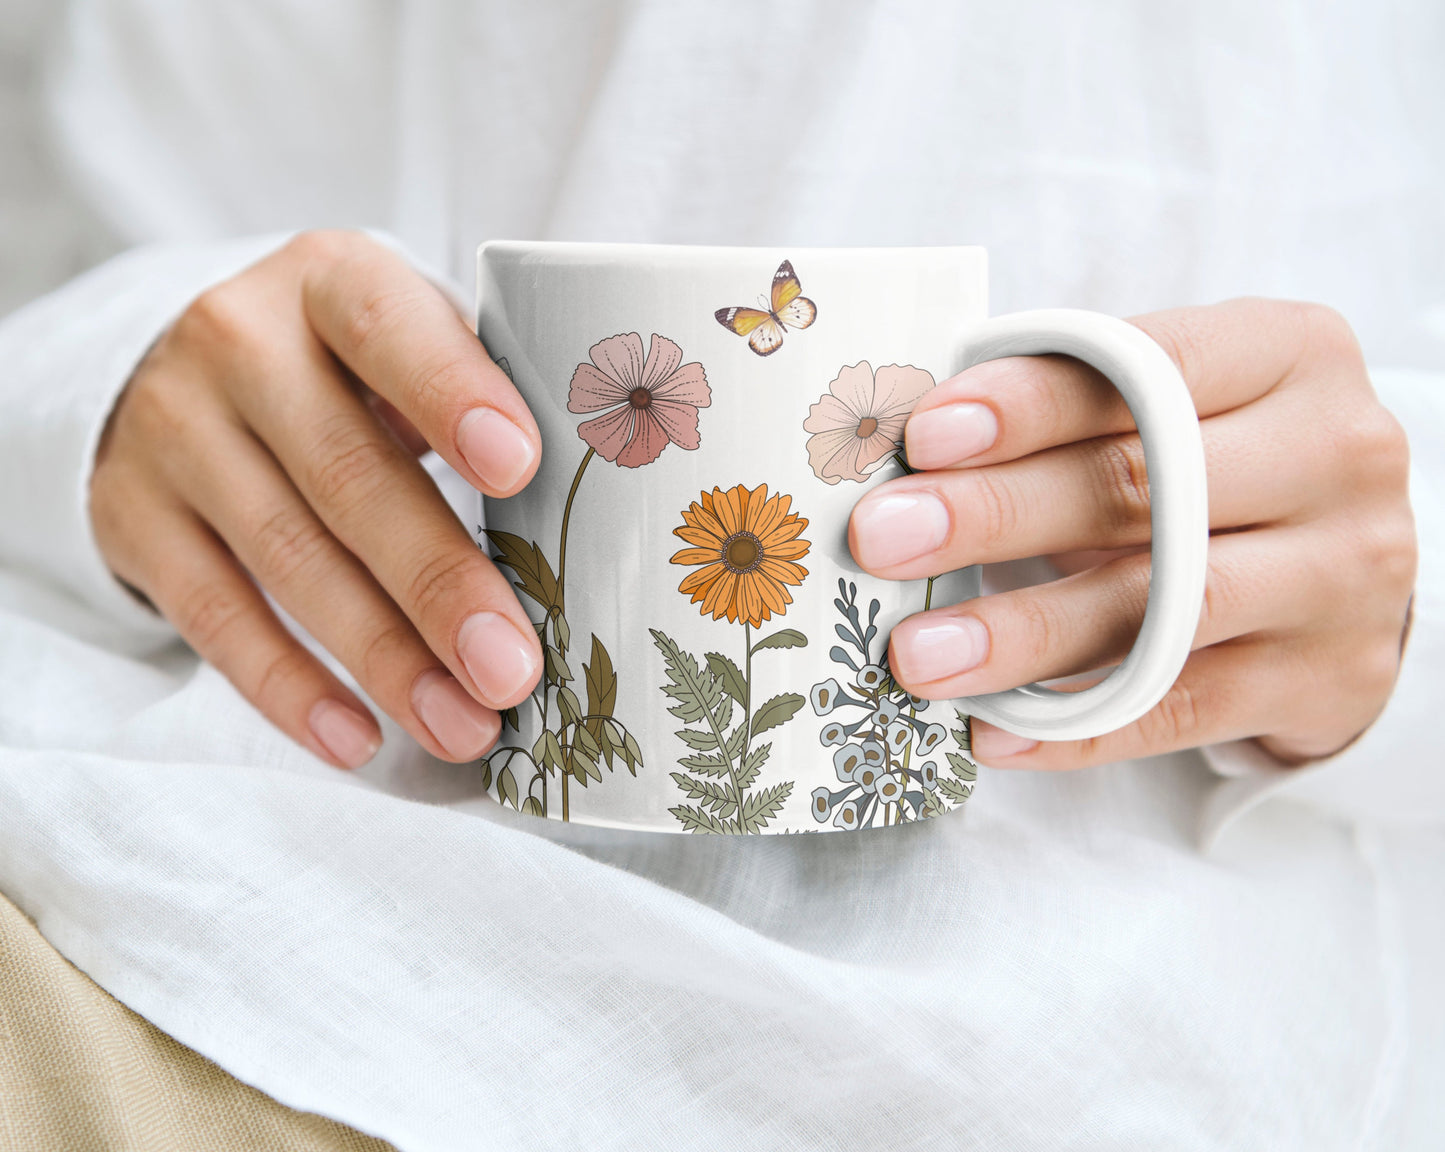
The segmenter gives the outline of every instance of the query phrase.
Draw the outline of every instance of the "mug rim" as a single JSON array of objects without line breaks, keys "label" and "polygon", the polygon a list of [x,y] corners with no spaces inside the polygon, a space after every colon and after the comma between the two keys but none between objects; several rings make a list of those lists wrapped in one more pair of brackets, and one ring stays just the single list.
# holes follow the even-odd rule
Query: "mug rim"
[{"label": "mug rim", "polygon": [[819,246],[776,244],[772,245],[717,245],[598,241],[530,240],[495,238],[479,243],[476,252],[479,263],[494,255],[605,257],[638,261],[667,261],[727,258],[734,257],[748,259],[771,257],[783,252],[789,257],[847,256],[908,259],[971,256],[987,261],[987,248],[983,245],[923,245]]}]

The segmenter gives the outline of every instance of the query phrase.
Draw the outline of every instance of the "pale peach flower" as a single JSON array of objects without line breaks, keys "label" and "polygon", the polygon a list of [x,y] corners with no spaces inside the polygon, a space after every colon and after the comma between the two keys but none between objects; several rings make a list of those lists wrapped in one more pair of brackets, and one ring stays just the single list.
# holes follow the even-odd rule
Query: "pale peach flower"
[{"label": "pale peach flower", "polygon": [[812,405],[802,428],[811,434],[807,443],[810,466],[818,478],[831,485],[844,480],[864,482],[895,453],[901,450],[905,421],[916,403],[935,383],[928,371],[908,365],[886,365],[874,371],[867,360],[852,366],[845,366],[818,402]]}]

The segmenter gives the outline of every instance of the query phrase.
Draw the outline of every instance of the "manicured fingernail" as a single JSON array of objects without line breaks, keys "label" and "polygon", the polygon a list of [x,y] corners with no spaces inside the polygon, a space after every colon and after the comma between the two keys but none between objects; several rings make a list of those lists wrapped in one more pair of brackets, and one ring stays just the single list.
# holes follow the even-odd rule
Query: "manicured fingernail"
[{"label": "manicured fingernail", "polygon": [[948,510],[937,496],[927,492],[880,494],[866,497],[855,507],[852,517],[855,541],[855,557],[865,568],[874,569],[891,567],[930,553],[942,546],[949,532],[950,520]]},{"label": "manicured fingernail", "polygon": [[309,714],[308,725],[313,736],[334,758],[349,768],[359,768],[372,758],[381,745],[381,738],[374,724],[353,708],[332,699],[322,699],[314,705]]},{"label": "manicured fingernail", "polygon": [[530,440],[522,430],[504,415],[494,409],[482,407],[471,410],[462,417],[457,429],[457,447],[462,456],[485,484],[499,492],[509,491],[530,468],[537,454]]},{"label": "manicured fingernail", "polygon": [[976,720],[971,727],[971,737],[972,749],[977,759],[990,766],[996,762],[1034,749],[1040,742],[1019,736]]},{"label": "manicured fingernail", "polygon": [[982,453],[993,446],[998,437],[998,421],[992,409],[984,404],[972,402],[958,402],[919,412],[912,416],[906,427],[906,451],[910,465],[916,468],[929,469],[947,467]]},{"label": "manicured fingernail", "polygon": [[493,743],[500,729],[500,719],[495,713],[473,699],[454,677],[433,668],[419,677],[412,691],[412,705],[417,714],[437,741],[453,760],[462,761],[476,758]]},{"label": "manicured fingernail", "polygon": [[890,639],[899,674],[910,684],[922,684],[967,672],[982,663],[989,653],[990,638],[986,625],[971,615],[928,623],[905,621],[893,630]]},{"label": "manicured fingernail", "polygon": [[457,636],[458,653],[481,694],[495,708],[510,706],[536,683],[540,670],[540,663],[533,643],[506,617],[496,612],[484,611],[473,614],[462,623]]}]

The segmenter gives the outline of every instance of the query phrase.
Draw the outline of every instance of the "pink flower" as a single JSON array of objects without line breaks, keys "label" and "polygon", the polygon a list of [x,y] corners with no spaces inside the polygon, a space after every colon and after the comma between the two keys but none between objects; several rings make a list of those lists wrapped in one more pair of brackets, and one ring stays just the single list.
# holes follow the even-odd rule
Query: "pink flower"
[{"label": "pink flower", "polygon": [[632,469],[655,461],[669,441],[689,450],[699,447],[698,408],[710,405],[710,389],[701,363],[682,364],[683,353],[675,342],[653,333],[645,361],[640,333],[627,333],[604,339],[589,349],[591,363],[580,364],[572,376],[567,407],[573,413],[606,412],[578,426],[579,436],[603,458]]},{"label": "pink flower", "polygon": [[846,479],[863,483],[901,447],[905,423],[916,402],[935,384],[930,372],[909,365],[887,365],[875,371],[867,361],[851,366],[845,366],[829,386],[829,392],[812,405],[802,428],[812,434],[807,443],[810,465],[818,478],[831,485]]}]

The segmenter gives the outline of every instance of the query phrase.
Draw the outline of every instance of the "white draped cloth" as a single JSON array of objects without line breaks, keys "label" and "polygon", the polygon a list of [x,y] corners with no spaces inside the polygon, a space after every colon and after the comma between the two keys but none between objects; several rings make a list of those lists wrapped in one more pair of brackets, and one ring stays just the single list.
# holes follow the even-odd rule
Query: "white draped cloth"
[{"label": "white draped cloth", "polygon": [[[1435,717],[1445,667],[1445,70],[1445,29],[1433,4],[1344,2],[1317,16],[1289,4],[839,3],[756,4],[288,2],[178,6],[155,0],[71,3],[51,57],[44,126],[69,184],[133,250],[0,321],[0,887],[77,966],[161,1028],[287,1104],[335,1117],[409,1149],[1435,1148],[1445,1127],[1445,782]],[[384,229],[435,277],[463,280],[476,242],[491,237],[738,243],[986,243],[996,310],[1069,304],[1123,314],[1247,293],[1317,298],[1341,308],[1360,334],[1382,395],[1411,432],[1422,561],[1414,634],[1395,699],[1367,736],[1327,765],[1290,773],[1244,744],[1050,777],[983,770],[969,809],[919,826],[813,837],[702,838],[569,828],[498,810],[469,769],[432,761],[393,726],[375,763],[355,776],[333,771],[277,732],[114,583],[95,550],[84,507],[97,432],[134,365],[189,299],[309,225]]]}]

